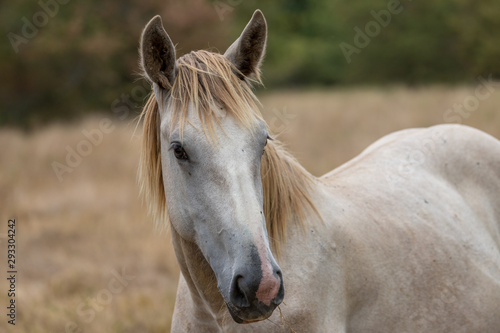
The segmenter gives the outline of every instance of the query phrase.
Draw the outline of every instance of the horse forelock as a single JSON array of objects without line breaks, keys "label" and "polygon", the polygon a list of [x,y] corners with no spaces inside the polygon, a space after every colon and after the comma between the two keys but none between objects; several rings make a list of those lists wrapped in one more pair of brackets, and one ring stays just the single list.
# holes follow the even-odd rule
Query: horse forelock
[{"label": "horse forelock", "polygon": [[188,116],[189,105],[197,112],[205,133],[211,140],[216,141],[215,124],[219,124],[219,114],[214,109],[222,110],[230,115],[239,123],[246,128],[252,130],[258,121],[262,119],[259,102],[252,90],[251,84],[239,71],[229,60],[222,55],[202,50],[187,54],[177,60],[177,66],[178,72],[172,88],[165,97],[168,109],[172,112],[171,127],[180,123],[181,138],[183,128]]},{"label": "horse forelock", "polygon": [[[257,122],[262,119],[260,111],[260,104],[252,90],[250,84],[224,56],[206,51],[196,51],[185,55],[177,60],[178,73],[171,89],[166,93],[158,91],[151,95],[141,114],[143,121],[143,135],[139,174],[141,193],[157,226],[161,228],[170,225],[164,189],[160,148],[160,108],[157,99],[167,107],[171,113],[171,125],[180,124],[181,134],[187,120],[189,104],[197,112],[206,136],[213,141],[217,141],[215,125],[220,125],[219,119],[214,107],[225,111],[244,127],[252,130]],[[317,211],[309,196],[309,190],[314,178],[302,168],[296,160],[288,154],[278,141],[274,140],[269,142],[264,152],[261,169],[264,201],[264,211],[269,237],[275,252],[279,255],[281,244],[286,241],[287,220],[294,220],[303,226],[307,210]]]}]

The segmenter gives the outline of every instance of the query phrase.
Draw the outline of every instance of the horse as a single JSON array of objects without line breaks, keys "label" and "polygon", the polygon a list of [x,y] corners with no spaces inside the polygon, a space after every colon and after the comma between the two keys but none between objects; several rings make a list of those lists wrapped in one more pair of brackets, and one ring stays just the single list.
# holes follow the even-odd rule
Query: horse
[{"label": "horse", "polygon": [[140,61],[145,76],[152,86],[152,93],[143,110],[143,137],[139,176],[142,192],[152,215],[160,226],[169,226],[180,273],[171,330],[176,332],[500,332],[500,141],[485,133],[463,125],[446,124],[425,128],[404,130],[390,134],[372,144],[357,157],[321,177],[314,177],[301,166],[272,134],[261,116],[261,106],[252,89],[252,85],[261,83],[260,68],[267,42],[267,23],[261,11],[257,10],[237,40],[222,54],[205,51],[193,51],[177,59],[174,46],[157,15],[143,29],[140,46]]}]

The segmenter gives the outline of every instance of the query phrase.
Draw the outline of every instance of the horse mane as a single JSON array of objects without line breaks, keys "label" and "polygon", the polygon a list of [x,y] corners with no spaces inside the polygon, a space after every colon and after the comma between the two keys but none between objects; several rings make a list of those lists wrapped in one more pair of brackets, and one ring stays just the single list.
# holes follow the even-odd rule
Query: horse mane
[{"label": "horse mane", "polygon": [[[224,110],[245,127],[252,129],[257,120],[262,120],[260,105],[247,80],[223,55],[202,51],[196,51],[185,55],[177,60],[178,72],[174,83],[166,95],[161,91],[155,91],[156,95],[151,94],[140,116],[143,121],[143,131],[142,148],[138,173],[141,193],[157,226],[169,226],[168,208],[166,204],[161,162],[160,141],[160,109],[164,109],[158,102],[167,104],[173,119],[171,126],[180,121],[181,134],[187,120],[188,105],[193,105],[201,121],[205,135],[215,141],[215,124],[219,124],[219,119],[214,110],[214,105]],[[309,196],[309,191],[314,179],[284,148],[276,139],[268,142],[262,158],[261,172],[264,202],[264,210],[269,238],[273,249],[279,255],[280,245],[286,241],[287,221],[294,221],[304,227],[307,210],[317,211]],[[257,76],[257,82],[261,83]]]}]

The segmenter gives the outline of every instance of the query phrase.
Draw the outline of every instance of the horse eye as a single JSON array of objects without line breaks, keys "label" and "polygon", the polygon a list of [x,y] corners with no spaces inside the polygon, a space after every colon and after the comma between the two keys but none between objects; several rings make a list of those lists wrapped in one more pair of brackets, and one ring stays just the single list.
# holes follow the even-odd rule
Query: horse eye
[{"label": "horse eye", "polygon": [[172,149],[176,158],[180,160],[187,160],[188,158],[188,156],[181,144],[177,142],[173,142],[175,143],[172,143],[170,149]]},{"label": "horse eye", "polygon": [[266,139],[266,141],[264,145],[264,148],[262,152],[262,154],[263,156],[265,152],[265,148],[267,145],[269,140],[274,140],[268,135]]}]

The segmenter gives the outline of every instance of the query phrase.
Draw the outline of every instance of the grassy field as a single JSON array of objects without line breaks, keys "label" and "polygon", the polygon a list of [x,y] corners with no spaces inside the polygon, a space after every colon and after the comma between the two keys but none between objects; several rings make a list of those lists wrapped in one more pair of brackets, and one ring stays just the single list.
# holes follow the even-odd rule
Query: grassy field
[{"label": "grassy field", "polygon": [[[168,234],[155,231],[139,198],[136,174],[139,155],[140,130],[134,135],[134,121],[122,122],[112,119],[105,132],[93,137],[96,144],[86,145],[81,142],[87,139],[82,132],[94,133],[100,128],[103,117],[94,117],[73,125],[55,124],[29,134],[7,129],[0,131],[0,263],[2,279],[0,283],[1,331],[14,332],[168,332],[174,303],[178,269]],[[422,127],[445,122],[458,121],[481,129],[500,139],[500,85],[490,87],[491,95],[485,98],[485,89],[481,90],[481,100],[475,97],[477,87],[455,87],[362,89],[298,92],[293,91],[261,94],[265,117],[271,127],[313,175],[321,175],[355,156],[368,145],[385,134],[408,127]],[[7,324],[6,307],[9,301],[7,293],[7,220],[15,217],[17,242],[16,263],[16,302],[17,318],[15,327]],[[61,182],[52,168],[53,162],[66,163],[68,148],[84,150],[86,155],[69,161],[74,165],[61,175]],[[454,105],[466,104],[461,113],[452,112]]]}]

